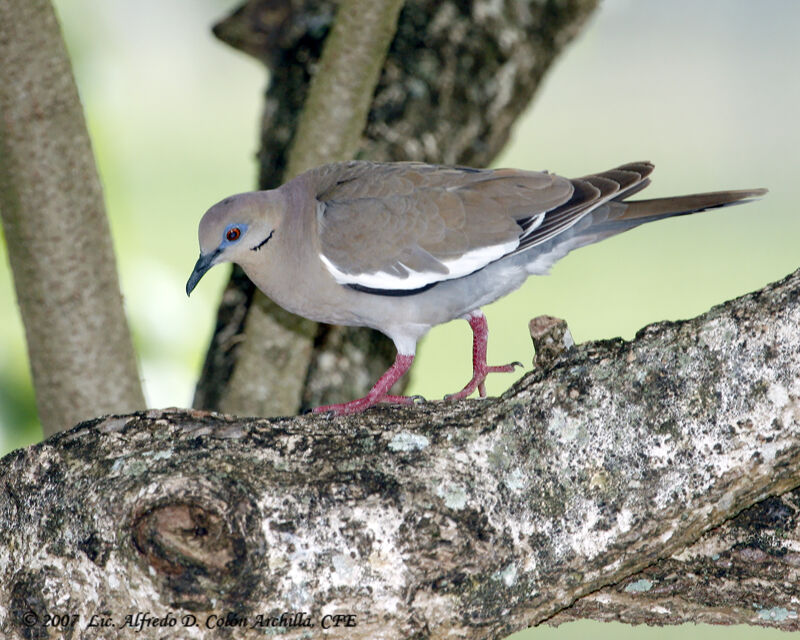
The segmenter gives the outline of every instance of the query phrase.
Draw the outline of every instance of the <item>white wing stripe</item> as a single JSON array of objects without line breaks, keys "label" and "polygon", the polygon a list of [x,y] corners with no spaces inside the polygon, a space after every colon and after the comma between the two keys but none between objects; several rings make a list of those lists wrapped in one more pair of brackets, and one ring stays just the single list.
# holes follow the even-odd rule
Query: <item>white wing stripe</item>
[{"label": "white wing stripe", "polygon": [[329,272],[339,284],[354,284],[369,288],[380,289],[403,290],[420,288],[432,283],[466,276],[482,268],[491,262],[500,258],[514,250],[519,244],[519,240],[515,238],[507,243],[474,249],[453,260],[442,260],[441,262],[450,272],[446,274],[430,271],[413,271],[406,265],[401,265],[409,271],[408,276],[402,277],[382,271],[369,273],[351,274],[346,273],[337,268],[326,256],[320,253],[319,257]]},{"label": "white wing stripe", "polygon": [[544,220],[547,212],[542,212],[544,213],[539,214],[536,218],[520,237],[523,239],[529,235],[538,228],[540,227]]}]

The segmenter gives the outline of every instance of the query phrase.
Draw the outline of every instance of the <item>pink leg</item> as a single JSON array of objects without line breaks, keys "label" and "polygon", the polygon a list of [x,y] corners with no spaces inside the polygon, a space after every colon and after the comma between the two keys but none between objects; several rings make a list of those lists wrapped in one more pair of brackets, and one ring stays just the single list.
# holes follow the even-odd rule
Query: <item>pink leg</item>
[{"label": "pink leg", "polygon": [[414,359],[414,355],[406,355],[398,353],[393,364],[379,379],[365,397],[345,403],[321,406],[313,409],[314,413],[332,412],[337,415],[358,413],[380,402],[386,402],[404,404],[412,404],[417,397],[386,395],[389,390],[409,369]]},{"label": "pink leg", "polygon": [[488,337],[488,326],[485,316],[480,310],[472,311],[466,318],[473,332],[473,376],[467,385],[459,392],[445,396],[445,400],[459,400],[467,397],[477,389],[481,398],[486,396],[485,379],[489,373],[500,372],[513,372],[516,366],[523,366],[518,362],[500,366],[489,366],[486,361]]}]

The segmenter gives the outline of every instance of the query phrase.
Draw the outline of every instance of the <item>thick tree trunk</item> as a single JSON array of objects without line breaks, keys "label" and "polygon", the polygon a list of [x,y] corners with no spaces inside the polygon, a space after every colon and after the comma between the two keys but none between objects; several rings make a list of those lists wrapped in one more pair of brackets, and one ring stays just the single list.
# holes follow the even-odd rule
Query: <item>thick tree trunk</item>
[{"label": "thick tree trunk", "polygon": [[[407,0],[399,17],[397,30],[376,88],[358,155],[375,160],[413,160],[479,166],[487,166],[507,141],[512,124],[530,102],[543,75],[561,50],[578,32],[596,6],[597,0],[537,0],[530,2],[475,0]],[[258,317],[250,320],[250,301],[254,299],[252,284],[236,269],[221,302],[216,327],[194,399],[195,408],[239,410],[240,385],[248,385],[248,400],[265,409],[277,401],[279,415],[318,405],[344,401],[363,395],[394,359],[394,346],[381,334],[367,330],[311,325],[311,336],[307,322],[279,311],[262,314],[260,309],[275,307],[263,301],[254,306]],[[265,62],[271,71],[262,126],[260,187],[269,189],[280,184],[309,82],[337,5],[330,0],[251,0],[215,28],[216,36]],[[264,353],[293,366],[293,373],[258,371],[261,382],[254,384],[252,367],[237,371],[245,350],[252,354],[244,360],[263,362]],[[257,325],[259,336],[272,331],[268,344],[263,337],[251,340],[247,324]]]},{"label": "thick tree trunk", "polygon": [[1,0],[0,5],[0,211],[18,301],[24,324],[39,416],[46,436],[71,426],[77,422],[103,413],[132,411],[145,406],[131,339],[123,308],[111,239],[100,184],[78,94],[57,20],[49,0]]},{"label": "thick tree trunk", "polygon": [[[115,624],[85,637],[130,637],[144,615],[174,620],[184,638],[211,636],[205,624],[243,621],[245,628],[228,628],[230,638],[263,638],[264,626],[283,626],[289,639],[320,633],[323,624],[353,624],[332,631],[348,638],[498,638],[530,625],[582,617],[656,623],[697,620],[799,629],[796,602],[800,457],[800,270],[780,282],[715,308],[696,319],[646,326],[631,343],[618,339],[580,345],[548,360],[499,399],[377,408],[357,416],[260,419],[171,410],[97,419],[1,460],[0,547],[0,629],[7,637],[39,637],[48,614],[71,614],[70,623],[84,630],[96,614]],[[555,342],[564,328],[553,322]]]}]

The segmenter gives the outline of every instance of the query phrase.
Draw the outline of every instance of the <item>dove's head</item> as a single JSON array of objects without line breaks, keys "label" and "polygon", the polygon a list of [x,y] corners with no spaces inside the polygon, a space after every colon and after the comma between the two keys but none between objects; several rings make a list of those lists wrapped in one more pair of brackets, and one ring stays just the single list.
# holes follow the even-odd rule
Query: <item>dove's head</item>
[{"label": "dove's head", "polygon": [[213,206],[205,213],[199,224],[200,255],[185,288],[188,296],[205,273],[214,265],[225,262],[231,262],[242,264],[253,258],[253,254],[265,248],[271,239],[280,220],[282,209],[274,197],[274,192],[263,191],[238,194],[224,199]]}]

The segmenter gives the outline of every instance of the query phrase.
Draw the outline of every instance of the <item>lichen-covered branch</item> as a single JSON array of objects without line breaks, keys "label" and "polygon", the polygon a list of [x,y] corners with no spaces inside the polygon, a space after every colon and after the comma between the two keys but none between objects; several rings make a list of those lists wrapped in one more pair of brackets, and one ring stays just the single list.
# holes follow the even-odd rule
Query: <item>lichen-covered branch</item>
[{"label": "lichen-covered branch", "polygon": [[[507,141],[512,124],[530,102],[543,75],[567,43],[574,38],[596,6],[597,0],[536,0],[529,2],[482,0],[407,0],[400,14],[394,36],[373,97],[357,155],[375,160],[415,160],[486,167]],[[262,124],[260,188],[272,188],[281,183],[287,163],[287,151],[294,138],[299,113],[303,110],[309,81],[336,11],[334,0],[250,0],[214,28],[217,37],[263,61],[271,70]],[[313,345],[304,344],[306,365],[295,370],[292,391],[300,390],[300,409],[362,397],[395,358],[392,343],[381,334],[364,329],[317,326]],[[252,372],[237,372],[239,358],[246,350],[263,351],[264,346],[242,339],[245,323],[263,322],[266,328],[276,325],[276,320],[248,320],[249,301],[253,299],[252,285],[236,269],[221,304],[216,328],[193,403],[197,408],[218,409],[227,407],[226,398],[239,394],[236,386],[253,380]],[[279,414],[298,410],[296,396],[279,401],[272,382],[260,371],[260,389],[250,389],[247,398],[263,407],[273,402],[281,403]],[[269,349],[287,354],[297,348],[292,326],[306,327],[297,317],[294,325],[281,324],[281,332],[271,334]]]},{"label": "lichen-covered branch", "polygon": [[552,625],[583,618],[653,625],[671,625],[685,623],[730,624],[754,624],[792,631],[800,631],[800,495],[800,488],[778,496],[772,496],[743,511],[734,518],[704,534],[696,543],[618,583],[588,595],[546,622]]},{"label": "lichen-covered branch", "polygon": [[145,407],[132,341],[124,312],[101,187],[70,62],[50,0],[4,0],[0,5],[0,213],[19,306],[24,324],[39,416],[46,436],[102,413],[131,411]]},{"label": "lichen-covered branch", "polygon": [[[337,613],[356,625],[337,632],[350,638],[499,638],[530,625],[581,615],[651,622],[681,621],[692,615],[710,622],[735,622],[797,628],[796,611],[788,606],[798,547],[794,493],[776,499],[800,484],[800,277],[800,270],[780,282],[715,308],[696,319],[646,326],[633,341],[611,340],[575,346],[528,375],[499,399],[453,403],[435,402],[416,407],[380,407],[352,417],[234,418],[205,412],[173,410],[100,418],[0,460],[0,630],[8,637],[22,637],[25,622],[57,611],[74,613],[82,625],[100,611],[120,625],[103,630],[103,637],[127,637],[124,616],[143,611],[153,616],[194,616],[199,626],[182,629],[185,638],[206,636],[202,624],[216,616],[245,622],[230,637],[261,638],[265,621],[284,626],[288,638],[300,638],[309,628],[289,626],[299,611],[317,631]],[[743,600],[739,607],[704,590],[709,577]]]}]

